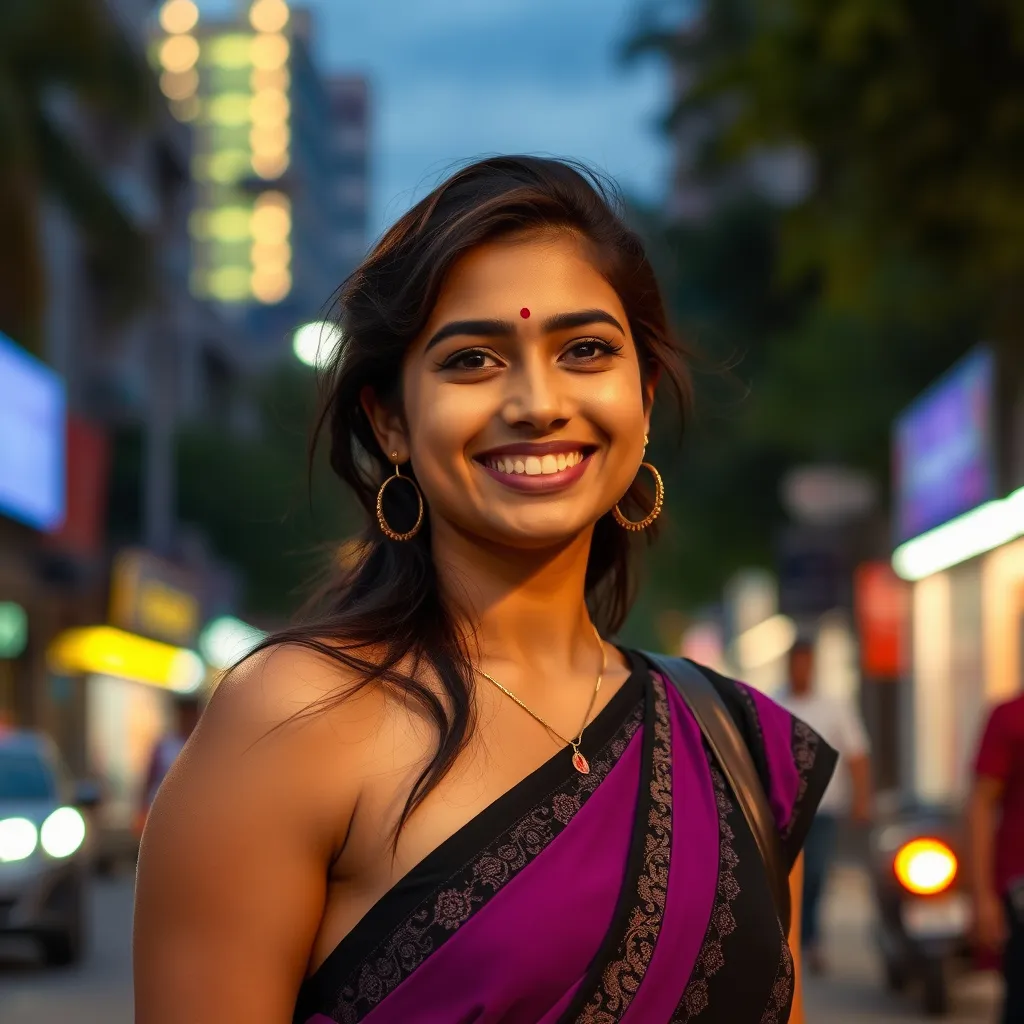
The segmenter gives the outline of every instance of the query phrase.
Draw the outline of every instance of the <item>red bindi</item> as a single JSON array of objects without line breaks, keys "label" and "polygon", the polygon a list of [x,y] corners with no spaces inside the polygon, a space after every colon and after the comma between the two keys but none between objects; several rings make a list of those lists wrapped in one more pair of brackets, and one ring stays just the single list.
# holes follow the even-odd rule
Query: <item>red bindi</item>
[{"label": "red bindi", "polygon": [[530,311],[527,307],[523,307],[520,311],[520,316],[524,319],[530,318]]}]

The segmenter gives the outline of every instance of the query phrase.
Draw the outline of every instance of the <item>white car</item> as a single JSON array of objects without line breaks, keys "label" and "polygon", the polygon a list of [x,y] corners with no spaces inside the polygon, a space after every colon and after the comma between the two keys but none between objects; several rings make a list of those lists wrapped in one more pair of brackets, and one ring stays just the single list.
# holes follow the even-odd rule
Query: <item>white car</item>
[{"label": "white car", "polygon": [[0,731],[0,934],[29,935],[37,940],[47,964],[64,965],[78,961],[83,953],[86,928],[85,903],[88,879],[86,811],[98,802],[99,790],[90,783],[72,784],[54,744],[45,736],[32,732]]}]

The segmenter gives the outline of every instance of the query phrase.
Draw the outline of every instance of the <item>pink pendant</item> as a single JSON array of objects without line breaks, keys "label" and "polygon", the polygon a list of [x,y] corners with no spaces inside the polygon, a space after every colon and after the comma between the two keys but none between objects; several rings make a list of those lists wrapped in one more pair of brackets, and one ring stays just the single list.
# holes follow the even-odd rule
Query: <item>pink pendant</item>
[{"label": "pink pendant", "polygon": [[577,749],[572,756],[572,762],[573,766],[580,774],[587,775],[590,773],[590,767],[585,757]]}]

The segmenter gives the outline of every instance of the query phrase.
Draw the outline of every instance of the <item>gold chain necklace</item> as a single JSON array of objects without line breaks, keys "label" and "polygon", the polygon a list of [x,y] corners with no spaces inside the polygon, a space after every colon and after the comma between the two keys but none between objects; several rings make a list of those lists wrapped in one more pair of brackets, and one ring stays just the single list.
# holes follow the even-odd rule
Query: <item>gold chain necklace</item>
[{"label": "gold chain necklace", "polygon": [[581,741],[599,692],[607,665],[607,656],[604,644],[596,628],[591,624],[601,651],[601,667],[597,677],[596,685],[583,720],[578,736],[575,740],[565,738],[529,707],[518,697],[486,672],[478,668],[479,673],[530,715],[556,737],[573,748],[572,765],[580,773],[586,775],[590,772],[589,763],[579,749]]}]

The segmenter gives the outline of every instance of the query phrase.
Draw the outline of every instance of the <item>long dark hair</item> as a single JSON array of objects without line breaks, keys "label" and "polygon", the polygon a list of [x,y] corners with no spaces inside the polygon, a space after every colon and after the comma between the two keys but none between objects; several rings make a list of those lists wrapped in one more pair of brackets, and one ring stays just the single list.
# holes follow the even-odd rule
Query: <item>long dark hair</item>
[{"label": "long dark hair", "polygon": [[[360,392],[368,385],[384,403],[400,401],[400,367],[407,348],[425,326],[448,271],[461,256],[484,241],[536,229],[567,229],[589,244],[595,265],[616,291],[627,314],[645,381],[656,377],[683,415],[690,405],[690,377],[682,349],[669,330],[658,284],[639,237],[623,222],[619,197],[611,185],[584,166],[558,160],[510,156],[483,160],[459,170],[403,216],[388,231],[340,290],[337,319],[342,341],[322,373],[323,401],[312,443],[329,436],[331,468],[355,493],[367,515],[368,527],[349,549],[352,556],[322,588],[305,620],[268,638],[261,647],[295,643],[332,659],[357,674],[356,690],[379,681],[412,701],[437,730],[436,750],[413,785],[394,833],[395,839],[411,813],[449,770],[469,738],[473,724],[473,671],[463,624],[441,598],[431,551],[429,509],[421,531],[407,543],[387,540],[376,525],[376,501],[381,482],[392,469],[361,407]],[[585,578],[586,600],[598,628],[612,634],[622,626],[634,596],[629,537],[607,514],[596,525]],[[387,519],[402,530],[415,519],[413,489],[400,485],[388,489]],[[354,691],[347,686],[301,713],[314,713],[343,700]],[[642,508],[646,495],[631,492],[625,500]],[[424,674],[437,680],[441,687],[419,681]]]}]

